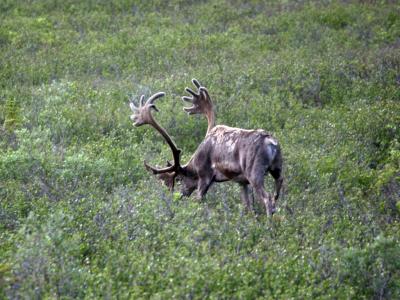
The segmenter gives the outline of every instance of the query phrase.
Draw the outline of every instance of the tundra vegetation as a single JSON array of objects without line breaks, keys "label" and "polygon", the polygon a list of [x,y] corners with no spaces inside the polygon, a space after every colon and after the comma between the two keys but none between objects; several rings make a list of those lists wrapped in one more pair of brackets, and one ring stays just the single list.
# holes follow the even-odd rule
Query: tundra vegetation
[{"label": "tundra vegetation", "polygon": [[[0,4],[0,298],[33,299],[221,298],[400,299],[400,100],[400,7],[398,1],[297,1],[275,0],[146,1],[2,0]],[[283,152],[285,180],[275,215],[268,218],[259,204],[254,206],[255,214],[246,213],[239,196],[240,188],[232,183],[215,184],[201,202],[171,193],[145,170],[143,159],[164,167],[172,152],[154,129],[132,127],[128,99],[163,91],[167,94],[157,104],[161,111],[156,117],[182,149],[182,161],[187,161],[204,137],[208,122],[202,117],[188,117],[182,109],[181,97],[193,76],[208,88],[216,108],[217,124],[270,131],[279,141]],[[273,179],[269,175],[265,182],[273,191]]]}]

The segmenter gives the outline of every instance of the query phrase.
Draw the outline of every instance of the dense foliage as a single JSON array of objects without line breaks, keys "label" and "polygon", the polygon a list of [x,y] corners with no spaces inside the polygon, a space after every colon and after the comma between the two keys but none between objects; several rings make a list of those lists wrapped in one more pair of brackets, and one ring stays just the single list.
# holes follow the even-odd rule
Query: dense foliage
[{"label": "dense foliage", "polygon": [[[157,298],[306,298],[400,298],[400,5],[394,1],[302,1],[270,0],[151,1],[53,0],[29,1],[1,0],[0,10],[0,297],[30,299],[53,298]],[[180,98],[193,76],[207,86],[216,104],[218,123],[245,128],[262,128],[272,132],[282,144],[285,161],[285,190],[274,218],[267,218],[258,206],[255,214],[245,213],[235,184],[215,184],[203,202],[170,193],[144,170],[143,159],[162,165],[171,152],[156,132],[147,127],[133,128],[129,118],[128,98],[164,90],[168,94],[160,103],[157,117],[183,150],[185,161],[201,142],[206,130],[206,120],[185,116]],[[271,177],[265,181],[271,189]]]}]

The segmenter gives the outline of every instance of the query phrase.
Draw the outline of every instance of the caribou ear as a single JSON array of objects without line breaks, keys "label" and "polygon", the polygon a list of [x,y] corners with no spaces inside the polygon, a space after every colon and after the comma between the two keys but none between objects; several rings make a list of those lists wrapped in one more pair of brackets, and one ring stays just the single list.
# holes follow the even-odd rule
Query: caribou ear
[{"label": "caribou ear", "polygon": [[157,178],[162,181],[167,188],[171,191],[173,191],[175,182],[175,176],[176,178],[175,172],[167,172],[169,173],[164,173],[157,175]]}]

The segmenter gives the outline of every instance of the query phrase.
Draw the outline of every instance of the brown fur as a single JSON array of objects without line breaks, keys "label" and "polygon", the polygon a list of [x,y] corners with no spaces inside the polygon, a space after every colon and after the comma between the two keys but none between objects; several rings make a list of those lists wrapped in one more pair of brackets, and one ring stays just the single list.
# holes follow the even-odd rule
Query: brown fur
[{"label": "brown fur", "polygon": [[[152,105],[142,105],[134,110],[133,120],[141,120],[140,116],[144,115],[149,121],[134,125],[150,124],[162,134],[170,146],[174,156],[174,164],[161,169],[145,166],[150,170],[172,190],[177,179],[181,184],[181,193],[185,196],[190,196],[195,189],[199,198],[203,197],[214,182],[234,181],[240,184],[242,188],[241,197],[246,208],[252,210],[252,204],[249,198],[249,185],[251,186],[265,207],[267,214],[273,214],[276,209],[276,202],[279,196],[283,179],[282,174],[282,155],[278,141],[270,134],[263,130],[249,130],[221,125],[215,126],[215,117],[212,102],[207,90],[194,78],[193,82],[198,89],[198,94],[187,88],[192,97],[183,97],[183,100],[193,103],[193,106],[185,109],[189,114],[205,114],[208,120],[208,127],[206,136],[186,165],[181,166],[179,162],[180,152],[162,127],[158,125],[151,116],[150,108],[154,108],[154,96],[150,97]],[[273,197],[264,190],[264,175],[269,172],[275,180],[275,196]]]}]

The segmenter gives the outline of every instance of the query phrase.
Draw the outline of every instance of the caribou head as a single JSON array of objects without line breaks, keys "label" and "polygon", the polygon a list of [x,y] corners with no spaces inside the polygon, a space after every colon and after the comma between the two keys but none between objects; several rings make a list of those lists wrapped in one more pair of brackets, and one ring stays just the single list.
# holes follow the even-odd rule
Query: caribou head
[{"label": "caribou head", "polygon": [[[147,124],[155,128],[163,137],[171,149],[173,156],[173,164],[168,162],[167,166],[163,168],[152,167],[145,162],[146,168],[160,179],[172,191],[176,181],[180,182],[182,196],[190,196],[197,188],[197,194],[200,199],[206,194],[210,186],[215,182],[234,181],[240,184],[242,189],[241,197],[245,206],[249,211],[253,209],[249,196],[249,184],[253,188],[259,199],[265,207],[267,214],[273,214],[276,209],[276,202],[278,198],[283,180],[282,173],[282,158],[280,146],[275,138],[267,132],[261,129],[249,130],[221,125],[215,125],[215,114],[213,104],[206,88],[200,85],[199,81],[192,79],[193,84],[197,87],[197,92],[187,88],[185,89],[192,97],[182,96],[183,100],[192,103],[192,107],[185,107],[184,110],[189,114],[203,114],[207,117],[208,125],[206,136],[188,162],[184,165],[179,164],[181,151],[175,144],[168,133],[153,119],[152,110],[158,110],[153,102],[166,94],[157,92],[145,101],[142,95],[138,107],[131,102],[130,106],[133,112],[131,118],[135,126]],[[271,174],[275,181],[275,196],[273,197],[264,190],[264,177],[267,173]]]}]

